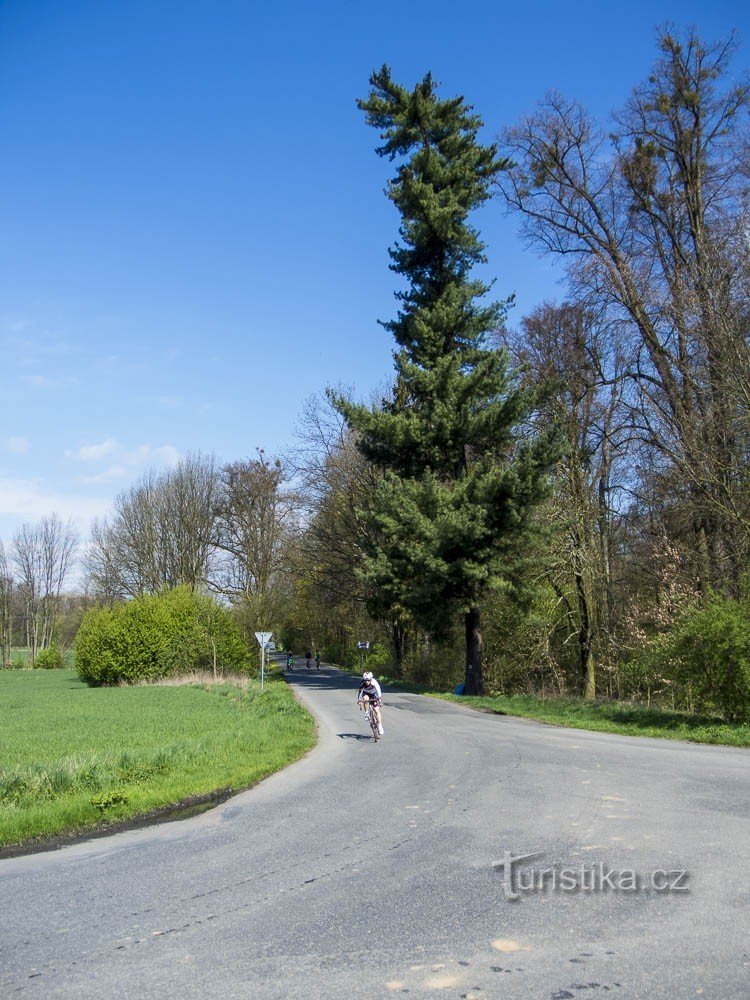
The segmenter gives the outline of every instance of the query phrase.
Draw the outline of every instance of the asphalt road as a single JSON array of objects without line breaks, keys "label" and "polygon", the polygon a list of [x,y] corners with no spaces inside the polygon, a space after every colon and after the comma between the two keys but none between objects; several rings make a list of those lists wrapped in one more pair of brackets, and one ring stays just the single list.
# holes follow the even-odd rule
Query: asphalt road
[{"label": "asphalt road", "polygon": [[[295,687],[319,719],[319,746],[304,760],[202,816],[78,844],[58,851],[0,861],[0,996],[95,998],[346,998],[399,996],[541,998],[744,998],[750,997],[750,751],[566,730],[488,714],[410,694],[385,693],[385,737],[375,746],[354,702],[356,679],[327,668],[295,671]],[[495,864],[506,855],[541,854],[512,866],[513,880]]]}]

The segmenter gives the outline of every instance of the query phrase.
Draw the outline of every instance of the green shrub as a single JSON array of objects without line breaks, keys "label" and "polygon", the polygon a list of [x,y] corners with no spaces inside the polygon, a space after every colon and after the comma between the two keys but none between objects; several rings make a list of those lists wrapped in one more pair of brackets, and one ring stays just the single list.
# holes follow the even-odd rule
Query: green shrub
[{"label": "green shrub", "polygon": [[246,670],[250,662],[250,651],[227,610],[219,606],[210,598],[196,594],[185,586],[153,595],[147,595],[110,608],[90,609],[84,617],[75,641],[76,668],[80,677],[92,686],[155,680],[196,670],[211,669],[215,663],[218,670]]},{"label": "green shrub", "polygon": [[42,650],[38,653],[34,662],[35,669],[63,669],[63,658],[60,650],[55,644],[49,647]]},{"label": "green shrub", "polygon": [[718,709],[730,723],[750,721],[750,600],[732,600],[717,596],[704,605],[687,610],[678,620],[672,632],[654,641],[647,657],[660,659],[665,672],[670,672],[677,687],[690,692],[698,709]]},{"label": "green shrub", "polygon": [[624,700],[645,701],[651,704],[652,698],[659,698],[666,691],[670,692],[675,700],[680,702],[680,707],[687,707],[688,700],[678,684],[675,688],[675,674],[676,662],[670,636],[659,636],[654,638],[644,647],[639,649],[628,658],[624,658],[617,666],[617,686],[618,696]]},{"label": "green shrub", "polygon": [[116,791],[110,791],[91,798],[91,804],[102,812],[114,806],[128,804],[128,798],[123,793]]},{"label": "green shrub", "polygon": [[557,623],[559,619],[558,597],[548,585],[540,585],[519,596],[502,590],[490,596],[483,611],[484,623],[484,654],[483,671],[486,694],[554,693],[562,693],[568,686],[575,690],[578,679],[568,665],[570,654],[559,638]]}]

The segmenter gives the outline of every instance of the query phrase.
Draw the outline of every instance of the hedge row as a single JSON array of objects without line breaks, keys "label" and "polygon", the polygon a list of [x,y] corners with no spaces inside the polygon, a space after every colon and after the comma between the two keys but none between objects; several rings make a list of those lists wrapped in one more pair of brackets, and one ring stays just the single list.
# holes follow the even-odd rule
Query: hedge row
[{"label": "hedge row", "polygon": [[654,640],[638,661],[644,669],[657,670],[673,680],[681,691],[690,689],[697,710],[719,710],[730,723],[750,722],[750,597],[734,600],[715,595],[704,604],[689,609],[680,615],[669,633]]},{"label": "hedge row", "polygon": [[250,649],[227,611],[210,598],[196,594],[185,586],[158,594],[143,596],[124,603],[88,611],[84,617],[75,640],[75,662],[79,677],[91,686],[149,681],[199,670],[212,669],[214,662],[218,670],[241,671],[250,669],[252,660]]}]

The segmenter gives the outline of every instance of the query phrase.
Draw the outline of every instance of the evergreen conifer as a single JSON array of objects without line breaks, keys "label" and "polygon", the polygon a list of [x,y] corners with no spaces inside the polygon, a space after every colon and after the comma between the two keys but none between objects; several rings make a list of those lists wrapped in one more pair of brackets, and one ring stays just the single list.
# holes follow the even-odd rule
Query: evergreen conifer
[{"label": "evergreen conifer", "polygon": [[485,594],[507,576],[533,506],[542,498],[555,449],[550,438],[521,437],[518,429],[534,403],[530,394],[519,386],[504,353],[487,345],[487,336],[503,322],[506,303],[487,302],[488,285],[470,277],[471,268],[486,260],[478,233],[468,222],[469,215],[489,198],[494,177],[508,164],[497,156],[496,146],[482,146],[476,138],[483,122],[460,97],[442,101],[429,74],[411,92],[393,81],[386,65],[372,76],[369,98],[357,102],[384,141],[378,154],[402,161],[386,192],[401,213],[401,244],[391,249],[392,269],[407,280],[407,290],[395,294],[401,303],[397,319],[384,324],[397,341],[395,393],[379,407],[368,408],[338,397],[334,401],[358,436],[358,446],[367,458],[385,471],[370,512],[373,542],[364,568],[372,610],[405,612],[436,639],[444,636],[457,614],[463,614],[466,634],[466,694],[483,693],[480,601]]}]

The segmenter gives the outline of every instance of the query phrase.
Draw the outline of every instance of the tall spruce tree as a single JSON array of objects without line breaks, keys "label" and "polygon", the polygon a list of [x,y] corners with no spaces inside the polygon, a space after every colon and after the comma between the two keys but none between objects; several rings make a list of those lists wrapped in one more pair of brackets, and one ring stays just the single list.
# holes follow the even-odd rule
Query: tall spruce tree
[{"label": "tall spruce tree", "polygon": [[368,514],[375,531],[364,569],[372,610],[405,612],[436,638],[444,636],[458,613],[464,616],[466,639],[466,693],[482,694],[482,643],[480,601],[489,589],[508,576],[533,505],[542,498],[554,450],[550,440],[520,438],[519,425],[534,404],[509,372],[506,355],[486,346],[486,336],[500,325],[506,304],[486,301],[489,286],[468,276],[473,266],[485,260],[483,244],[467,217],[490,197],[493,179],[506,165],[493,146],[480,145],[476,137],[482,123],[460,97],[441,101],[429,73],[411,92],[393,81],[387,66],[372,75],[370,97],[357,103],[385,142],[376,152],[402,162],[386,192],[401,213],[401,244],[391,249],[392,269],[407,280],[408,288],[395,294],[401,305],[397,318],[385,324],[397,342],[394,397],[373,410],[337,397],[336,404],[358,435],[359,448],[368,459],[386,471]]}]

